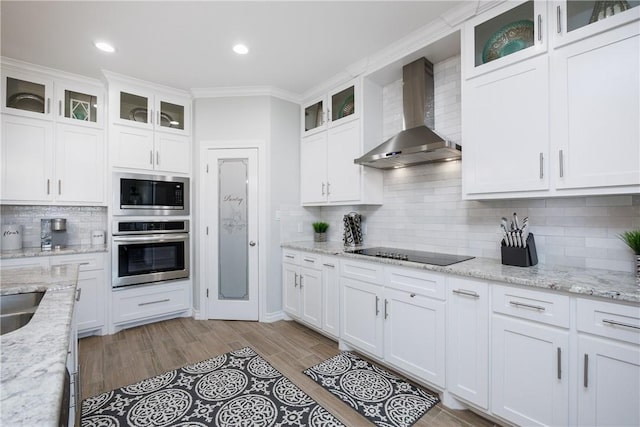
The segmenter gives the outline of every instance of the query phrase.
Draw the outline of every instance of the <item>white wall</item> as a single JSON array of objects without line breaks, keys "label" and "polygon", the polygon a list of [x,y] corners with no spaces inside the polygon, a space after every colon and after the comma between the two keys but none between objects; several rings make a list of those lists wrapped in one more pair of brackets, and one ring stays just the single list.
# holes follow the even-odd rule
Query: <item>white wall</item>
[{"label": "white wall", "polygon": [[[266,314],[279,312],[281,308],[280,250],[280,225],[276,218],[281,205],[299,205],[299,111],[299,105],[267,96],[251,97],[199,98],[195,100],[194,111],[194,207],[194,223],[198,222],[198,213],[200,208],[199,157],[203,142],[247,140],[263,140],[266,144],[267,171],[266,169],[267,206],[260,206],[260,214],[265,216],[267,241],[258,243],[267,247],[267,259],[260,261],[266,263],[267,276],[262,282],[266,287]],[[200,280],[197,270],[194,276],[194,306],[199,309]],[[205,262],[217,262],[214,260],[202,260],[197,250],[198,236],[202,236],[204,232],[195,228],[194,233],[196,244],[195,266]]]}]

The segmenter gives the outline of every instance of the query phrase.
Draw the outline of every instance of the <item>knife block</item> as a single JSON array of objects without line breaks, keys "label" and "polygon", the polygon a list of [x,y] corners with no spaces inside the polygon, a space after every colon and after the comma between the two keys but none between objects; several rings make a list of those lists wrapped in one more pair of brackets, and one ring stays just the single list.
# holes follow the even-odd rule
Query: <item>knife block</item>
[{"label": "knife block", "polygon": [[501,248],[502,264],[505,265],[524,267],[535,266],[538,262],[534,236],[531,232],[527,238],[527,246],[524,248],[512,247],[506,246],[503,240]]}]

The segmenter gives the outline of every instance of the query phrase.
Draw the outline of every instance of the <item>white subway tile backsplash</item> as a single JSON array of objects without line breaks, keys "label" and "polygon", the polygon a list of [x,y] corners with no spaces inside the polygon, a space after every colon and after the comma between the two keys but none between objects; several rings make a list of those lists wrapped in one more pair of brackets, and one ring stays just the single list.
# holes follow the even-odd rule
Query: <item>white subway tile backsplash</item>
[{"label": "white subway tile backsplash", "polygon": [[23,226],[23,247],[28,248],[40,247],[40,220],[44,218],[67,218],[68,245],[87,245],[91,243],[90,234],[92,230],[107,230],[107,207],[50,206],[0,205],[1,224],[17,224]]}]

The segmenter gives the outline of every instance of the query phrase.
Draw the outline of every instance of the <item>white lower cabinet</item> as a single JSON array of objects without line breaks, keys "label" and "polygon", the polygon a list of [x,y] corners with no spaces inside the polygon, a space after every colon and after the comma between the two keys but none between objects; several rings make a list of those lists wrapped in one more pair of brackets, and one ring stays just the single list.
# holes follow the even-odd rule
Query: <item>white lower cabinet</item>
[{"label": "white lower cabinet", "polygon": [[113,316],[113,322],[118,328],[126,324],[188,311],[191,306],[190,301],[191,281],[178,281],[174,282],[159,283],[113,290],[112,294]]},{"label": "white lower cabinet", "polygon": [[577,306],[578,349],[577,354],[577,407],[578,411],[577,424],[593,426],[640,426],[640,307],[616,304],[583,299],[579,299]]},{"label": "white lower cabinet", "polygon": [[340,301],[339,278],[339,258],[323,256],[322,259],[322,330],[334,338],[338,339],[340,332]]},{"label": "white lower cabinet", "polygon": [[341,320],[342,324],[340,338],[349,344],[370,354],[381,358],[383,354],[383,333],[384,321],[380,306],[383,299],[383,287],[377,284],[341,277],[342,307]]},{"label": "white lower cabinet", "polygon": [[555,293],[492,284],[492,289],[491,386],[491,407],[494,414],[518,425],[546,425],[563,426],[569,424],[569,350],[570,302],[568,296]]},{"label": "white lower cabinet", "polygon": [[106,279],[104,254],[88,254],[84,255],[67,255],[51,257],[51,266],[73,263],[77,263],[81,264],[78,276],[78,288],[76,307],[76,317],[78,333],[81,337],[97,333],[102,334],[105,325]]},{"label": "white lower cabinet", "polygon": [[488,409],[489,397],[489,336],[490,310],[488,284],[477,280],[467,279],[452,276],[447,278],[447,390],[456,396],[483,409]]},{"label": "white lower cabinet", "polygon": [[[343,274],[341,278],[342,296],[342,327],[341,340],[354,347],[381,359],[395,367],[404,370],[411,375],[441,387],[445,386],[445,300],[430,297],[434,293],[444,296],[444,275],[424,272],[415,269],[387,268],[374,264],[350,261],[344,261],[343,266]],[[344,273],[353,277],[369,277],[369,282],[348,277]]]},{"label": "white lower cabinet", "polygon": [[328,310],[335,310],[336,297],[335,292],[336,285],[330,281],[335,277],[332,270],[325,270],[329,267],[323,266],[322,257],[309,253],[285,250],[283,254],[283,309],[286,314],[332,336],[336,336],[334,331],[339,323],[332,312],[331,317],[327,319],[328,327],[325,331],[325,317],[324,313]]}]

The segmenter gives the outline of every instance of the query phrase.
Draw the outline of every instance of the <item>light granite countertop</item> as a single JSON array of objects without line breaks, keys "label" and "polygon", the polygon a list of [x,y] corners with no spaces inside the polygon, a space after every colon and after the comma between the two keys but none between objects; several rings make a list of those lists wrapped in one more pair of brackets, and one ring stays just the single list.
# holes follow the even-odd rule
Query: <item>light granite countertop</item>
[{"label": "light granite countertop", "polygon": [[519,267],[502,265],[500,260],[487,258],[476,258],[447,266],[437,266],[399,260],[373,257],[355,254],[346,252],[341,242],[330,242],[320,243],[304,241],[306,242],[288,242],[280,245],[284,248],[344,257],[392,265],[398,265],[480,279],[591,296],[634,303],[640,303],[640,283],[634,274],[606,270],[556,266],[548,266],[541,264],[531,267]]},{"label": "light granite countertop", "polygon": [[107,252],[107,245],[101,245],[96,246],[90,245],[71,245],[62,249],[42,250],[38,247],[32,248],[25,248],[17,250],[4,251],[0,251],[0,259],[9,259],[20,258],[37,257],[61,255],[69,255],[89,253]]},{"label": "light granite countertop", "polygon": [[0,336],[0,425],[7,426],[25,425],[32,426],[57,426],[65,378],[66,364],[79,268],[79,264],[67,264],[48,268],[20,268],[0,270],[0,295],[6,295],[42,291],[46,292],[30,322],[22,328]]}]

